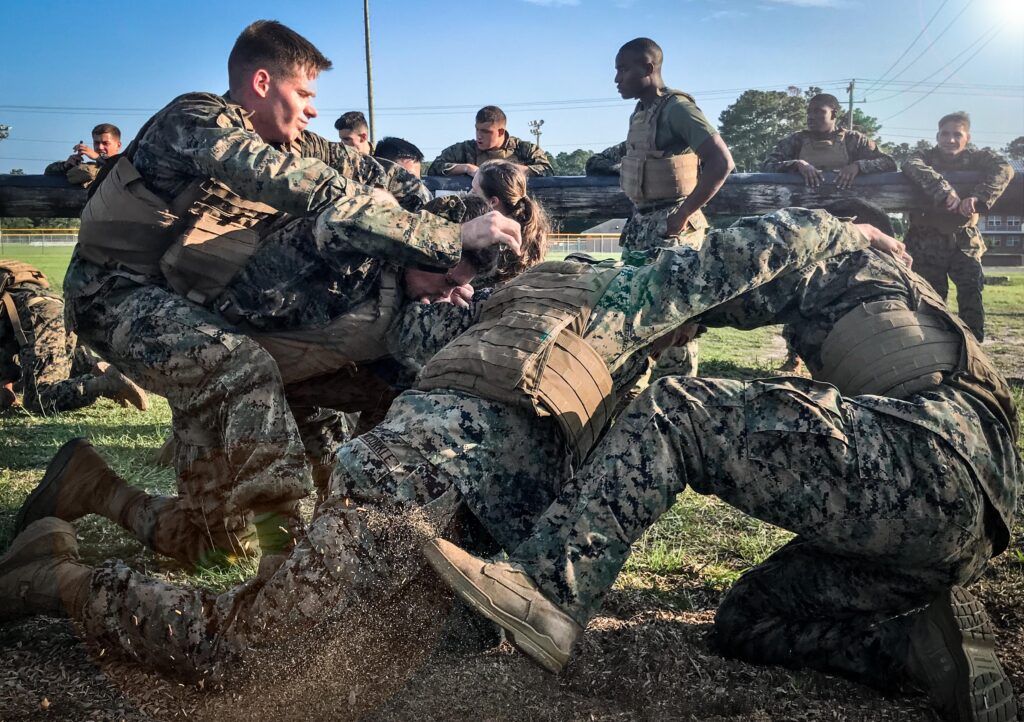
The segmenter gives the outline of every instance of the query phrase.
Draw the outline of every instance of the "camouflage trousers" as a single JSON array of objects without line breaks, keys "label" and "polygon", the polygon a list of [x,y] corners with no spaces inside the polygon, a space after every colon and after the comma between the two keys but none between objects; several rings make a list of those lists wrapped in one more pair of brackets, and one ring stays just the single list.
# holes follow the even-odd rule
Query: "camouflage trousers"
[{"label": "camouflage trousers", "polygon": [[[934,229],[910,227],[905,239],[908,253],[913,257],[913,270],[928,281],[944,301],[948,294],[948,283],[951,279],[957,288],[958,315],[970,328],[980,342],[984,339],[985,312],[983,302],[984,277],[981,257],[986,248],[970,246],[964,249],[965,244],[955,233],[942,233]],[[976,233],[977,229],[968,229]]]},{"label": "camouflage trousers", "polygon": [[154,580],[118,562],[109,562],[93,571],[88,602],[74,613],[93,642],[108,650],[120,650],[145,665],[188,679],[231,672],[237,660],[265,656],[272,646],[287,655],[303,654],[310,640],[344,637],[360,624],[350,613],[361,608],[377,609],[400,596],[427,566],[419,550],[424,542],[440,534],[465,541],[467,526],[485,530],[468,544],[484,554],[515,547],[531,532],[533,522],[551,502],[568,469],[559,466],[565,455],[559,431],[550,419],[538,419],[532,412],[458,394],[407,392],[398,398],[381,425],[340,447],[327,501],[319,507],[306,534],[278,568],[219,595]]},{"label": "camouflage trousers", "polygon": [[289,411],[277,366],[268,353],[248,337],[232,331],[221,318],[165,289],[109,273],[77,257],[73,259],[64,283],[70,316],[81,339],[143,388],[166,397],[172,409],[178,496],[151,496],[133,512],[130,531],[155,550],[186,563],[196,563],[212,552],[235,554],[255,552],[257,540],[252,518],[260,512],[283,518],[266,518],[264,546],[281,544],[277,528],[297,523],[297,501],[312,491],[312,481],[295,421]]},{"label": "camouflage trousers", "polygon": [[[3,381],[21,381],[23,402],[28,411],[46,414],[73,410],[90,405],[100,396],[91,364],[83,363],[85,353],[77,352],[75,336],[66,332],[63,300],[47,293],[11,289],[10,293],[24,334],[24,343],[11,330],[8,341],[0,351],[3,357],[0,363],[0,375]],[[6,319],[6,315],[0,310],[0,318]],[[12,359],[15,354],[18,358],[17,363]]]},{"label": "camouflage trousers", "polygon": [[[682,205],[682,201],[642,210],[634,206],[632,215],[625,223],[620,239],[623,261],[631,265],[641,266],[651,262],[659,248],[684,246],[698,248],[703,244],[707,228],[707,222],[702,215],[697,223],[678,235],[666,239],[668,217],[677,211]],[[638,393],[649,381],[666,376],[697,376],[699,353],[698,342],[692,339],[686,345],[665,349],[651,365],[651,370],[646,380],[642,380],[635,388]]]},{"label": "camouflage trousers", "polygon": [[[654,384],[624,412],[526,542],[511,553],[511,560],[522,565],[548,595],[584,626],[596,611],[640,535],[673,505],[677,494],[689,486],[700,494],[713,495],[755,517],[795,532],[798,536],[762,564],[742,576],[722,601],[716,619],[717,640],[725,653],[751,662],[813,667],[875,682],[906,649],[906,613],[927,604],[942,588],[971,581],[981,573],[993,551],[986,525],[990,508],[969,467],[941,437],[919,426],[843,399],[833,387],[803,379],[751,382],[730,380],[664,379]],[[965,424],[982,423],[976,416],[960,420]]]}]

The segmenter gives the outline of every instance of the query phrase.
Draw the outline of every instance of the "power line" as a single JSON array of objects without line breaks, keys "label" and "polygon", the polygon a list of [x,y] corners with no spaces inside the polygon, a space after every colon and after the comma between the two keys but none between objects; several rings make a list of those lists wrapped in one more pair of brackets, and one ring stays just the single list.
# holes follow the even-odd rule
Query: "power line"
[{"label": "power line", "polygon": [[[882,80],[886,77],[907,54],[911,49],[924,34],[934,21],[943,8],[947,5],[949,0],[943,0],[939,7],[933,15],[923,27],[917,35],[894,62],[882,74]],[[875,88],[874,84],[865,90],[865,93],[869,92]]]},{"label": "power line", "polygon": [[964,55],[969,52],[990,33],[998,32],[998,25],[994,25],[985,31],[960,52],[928,76],[921,80],[907,87],[901,91],[870,102],[883,102],[887,100],[898,96],[906,92],[910,92],[914,88],[923,84],[943,71],[958,60]]},{"label": "power line", "polygon": [[964,13],[972,4],[973,0],[968,0],[964,6],[936,36],[932,40],[929,44],[894,76],[893,79],[897,78],[905,72],[919,60],[926,53],[934,46]]},{"label": "power line", "polygon": [[880,121],[883,122],[899,115],[914,107],[928,97],[961,69],[975,57],[998,35],[1002,28],[998,28],[995,32],[962,63],[956,68],[941,82],[936,87],[933,91],[927,93],[900,111]]}]

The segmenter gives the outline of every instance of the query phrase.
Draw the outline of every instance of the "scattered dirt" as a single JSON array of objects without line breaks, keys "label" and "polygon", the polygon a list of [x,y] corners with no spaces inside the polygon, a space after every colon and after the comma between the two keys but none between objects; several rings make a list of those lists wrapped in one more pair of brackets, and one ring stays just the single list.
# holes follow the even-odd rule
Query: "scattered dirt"
[{"label": "scattered dirt", "polygon": [[[243,681],[224,691],[184,686],[107,657],[95,659],[77,639],[69,622],[37,618],[0,629],[0,720],[103,720],[132,722],[146,720],[375,720],[448,720],[472,722],[483,720],[834,720],[871,721],[936,719],[923,697],[884,696],[869,688],[824,675],[748,665],[716,655],[708,643],[717,597],[687,575],[668,578],[658,591],[615,591],[609,596],[604,613],[591,624],[566,675],[557,678],[538,669],[506,643],[482,652],[453,651],[443,628],[465,631],[473,626],[463,612],[452,618],[451,603],[426,576],[390,607],[378,606],[368,615],[292,656],[273,655],[273,669],[239,671]],[[986,603],[1000,634],[1000,657],[1016,688],[1024,690],[1024,567],[1012,551],[1002,557],[973,589]],[[685,596],[699,608],[681,612],[665,600]]]}]

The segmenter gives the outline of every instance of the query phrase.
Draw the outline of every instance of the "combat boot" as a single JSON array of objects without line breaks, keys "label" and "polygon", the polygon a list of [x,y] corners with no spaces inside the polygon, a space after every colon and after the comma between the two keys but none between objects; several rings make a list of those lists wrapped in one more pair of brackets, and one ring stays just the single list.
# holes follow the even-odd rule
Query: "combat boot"
[{"label": "combat boot", "polygon": [[36,614],[66,616],[84,601],[92,568],[78,562],[78,549],[73,527],[66,522],[51,517],[33,523],[14,539],[9,549],[0,559],[0,623]]},{"label": "combat boot", "polygon": [[487,562],[442,539],[435,539],[425,545],[423,551],[430,564],[445,582],[473,609],[505,629],[512,644],[546,670],[558,674],[566,667],[573,647],[583,633],[583,628],[551,601],[546,598],[533,581],[522,569],[508,562]]},{"label": "combat boot", "polygon": [[945,719],[957,722],[1009,722],[1017,719],[1017,708],[1010,683],[995,654],[995,637],[993,625],[982,604],[963,588],[956,586],[946,590],[925,609],[917,614],[911,629],[907,668],[910,678],[926,692]]},{"label": "combat boot", "polygon": [[50,462],[40,483],[29,495],[19,511],[15,521],[15,533],[19,534],[34,522],[47,517],[56,517],[68,522],[91,513],[97,513],[123,525],[127,507],[146,498],[145,492],[128,484],[110,468],[87,439],[75,438],[64,444]]},{"label": "combat boot", "polygon": [[148,397],[143,389],[126,377],[115,367],[106,362],[100,362],[95,366],[101,373],[93,378],[88,385],[89,391],[116,401],[123,406],[129,404],[142,411],[147,411],[149,407]]}]

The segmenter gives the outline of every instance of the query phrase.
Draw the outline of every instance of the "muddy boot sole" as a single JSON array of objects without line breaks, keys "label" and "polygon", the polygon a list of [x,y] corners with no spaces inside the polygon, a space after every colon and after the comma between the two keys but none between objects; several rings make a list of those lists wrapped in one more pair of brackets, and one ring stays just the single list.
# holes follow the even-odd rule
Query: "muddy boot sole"
[{"label": "muddy boot sole", "polygon": [[924,611],[911,632],[911,674],[926,691],[944,718],[958,722],[1011,722],[1017,720],[1017,708],[1011,685],[996,656],[994,627],[983,605],[964,589],[953,587]]}]

